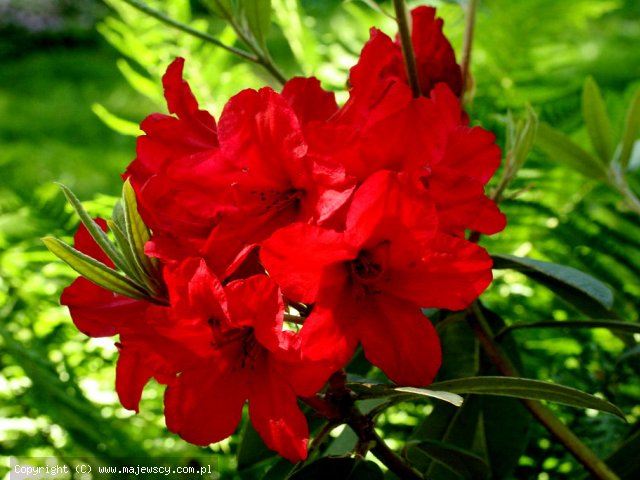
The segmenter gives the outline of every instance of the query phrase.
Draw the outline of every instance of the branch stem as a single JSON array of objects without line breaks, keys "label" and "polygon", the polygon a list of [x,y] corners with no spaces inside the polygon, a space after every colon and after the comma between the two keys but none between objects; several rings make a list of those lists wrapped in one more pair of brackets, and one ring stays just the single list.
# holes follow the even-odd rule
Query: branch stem
[{"label": "branch stem", "polygon": [[[563,423],[545,406],[539,402],[522,399],[522,403],[545,428],[596,478],[602,480],[619,480],[618,476],[586,445]],[[503,353],[499,345],[495,342],[493,334],[477,302],[472,305],[472,314],[468,317],[470,325],[483,347],[491,361],[503,375],[513,377],[521,376],[513,364]]]},{"label": "branch stem", "polygon": [[243,36],[239,34],[238,29],[233,25],[234,29],[238,35],[255,53],[252,53],[242,49],[227,45],[208,33],[195,29],[189,25],[174,19],[164,13],[150,6],[141,0],[121,0],[129,5],[151,17],[152,17],[167,25],[221,48],[243,59],[261,66],[266,70],[282,85],[287,81],[284,75],[280,72],[269,58],[260,53],[255,51],[252,44]]},{"label": "branch stem", "polygon": [[414,97],[418,98],[421,94],[420,84],[417,69],[415,55],[412,44],[410,18],[404,0],[393,0],[396,18],[402,50],[404,58],[407,76]]},{"label": "branch stem", "polygon": [[461,71],[463,84],[461,94],[461,100],[462,100],[469,86],[470,80],[470,66],[473,41],[478,0],[468,0],[463,46],[461,65]]}]

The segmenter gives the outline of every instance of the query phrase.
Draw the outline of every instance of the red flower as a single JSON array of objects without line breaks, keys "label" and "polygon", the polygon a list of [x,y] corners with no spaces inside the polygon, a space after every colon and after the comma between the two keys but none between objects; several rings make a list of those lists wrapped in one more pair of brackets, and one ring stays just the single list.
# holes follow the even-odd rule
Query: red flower
[{"label": "red flower", "polygon": [[437,214],[426,193],[414,190],[405,177],[386,171],[381,171],[371,176],[356,192],[347,216],[346,228],[343,233],[299,223],[280,229],[262,245],[261,258],[266,268],[288,297],[300,302],[315,303],[311,316],[307,319],[301,332],[303,355],[310,359],[335,361],[337,366],[342,366],[349,360],[358,341],[362,343],[366,357],[398,384],[425,385],[431,382],[440,364],[440,348],[434,329],[421,312],[421,307],[459,309],[467,307],[491,282],[491,260],[483,249],[467,241],[437,232]]},{"label": "red flower", "polygon": [[[394,41],[378,29],[372,27],[369,40],[364,46],[357,64],[350,71],[350,98],[340,115],[350,118],[358,123],[365,119],[369,111],[387,94],[394,90],[399,90],[398,95],[411,96],[402,50],[399,38]],[[412,10],[412,40],[421,94],[428,98],[436,84],[443,82],[451,89],[456,96],[460,95],[462,87],[462,77],[460,68],[456,62],[453,49],[442,31],[443,21],[435,16],[435,8],[423,6]]]},{"label": "red flower", "polygon": [[190,259],[166,275],[174,310],[179,323],[209,330],[196,342],[207,346],[203,356],[190,367],[185,369],[167,389],[165,400],[165,413],[168,427],[189,442],[204,445],[224,439],[234,432],[240,420],[244,403],[248,399],[250,417],[253,425],[268,446],[293,462],[306,458],[308,431],[306,420],[297,404],[297,395],[313,396],[321,387],[330,373],[325,365],[302,361],[297,350],[297,334],[282,329],[284,309],[278,287],[266,275],[258,275],[242,280],[232,282],[224,288],[202,260]]}]

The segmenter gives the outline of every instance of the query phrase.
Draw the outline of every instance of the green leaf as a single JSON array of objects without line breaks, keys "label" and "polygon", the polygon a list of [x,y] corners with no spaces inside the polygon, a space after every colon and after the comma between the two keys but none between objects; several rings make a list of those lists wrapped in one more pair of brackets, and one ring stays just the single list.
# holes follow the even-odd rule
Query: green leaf
[{"label": "green leaf", "polygon": [[564,134],[545,123],[541,122],[538,126],[536,143],[550,158],[553,162],[562,162],[582,174],[590,178],[600,180],[607,180],[607,171],[597,158],[583,149]]},{"label": "green leaf", "polygon": [[83,253],[75,249],[58,239],[53,237],[44,237],[42,240],[46,247],[55,255],[66,263],[83,277],[104,288],[111,291],[131,298],[140,299],[146,298],[145,293],[133,282],[102,263]]},{"label": "green leaf", "polygon": [[243,470],[249,468],[258,463],[264,460],[275,456],[275,453],[266,446],[262,439],[252,426],[251,422],[247,422],[244,427],[241,434],[237,457],[237,464],[238,470]]},{"label": "green leaf", "polygon": [[607,401],[573,388],[544,381],[514,377],[484,376],[482,377],[472,377],[445,381],[432,384],[432,388],[462,394],[471,394],[494,395],[533,400],[544,400],[575,407],[593,409],[613,414],[625,420],[624,415],[619,408]]},{"label": "green leaf", "polygon": [[358,383],[348,383],[346,386],[358,395],[358,399],[377,398],[390,398],[399,401],[420,399],[426,397],[434,398],[448,402],[455,406],[462,405],[463,400],[460,396],[444,391],[437,391],[429,389],[409,387],[396,387],[389,385]]},{"label": "green leaf", "polygon": [[482,458],[468,450],[447,442],[428,439],[419,442],[407,444],[407,458],[411,461],[412,456],[419,455],[425,455],[445,466],[454,473],[465,479],[471,480],[488,478],[490,472],[488,464]]},{"label": "green leaf", "polygon": [[505,328],[496,335],[496,338],[502,337],[505,334],[514,330],[523,329],[550,328],[586,328],[590,329],[597,328],[602,328],[625,333],[636,333],[640,334],[640,324],[635,322],[607,320],[564,320],[562,321],[519,322],[512,324]]},{"label": "green leaf", "polygon": [[582,104],[583,116],[591,142],[596,152],[604,165],[608,165],[612,159],[613,151],[612,128],[601,93],[597,84],[592,77],[588,77],[585,82],[582,94]]},{"label": "green leaf", "polygon": [[110,230],[113,234],[120,249],[128,264],[136,267],[134,271],[130,272],[130,277],[137,283],[144,284],[144,272],[140,272],[135,259],[133,255],[131,247],[128,242],[128,238],[121,228],[113,221],[109,220],[107,224]]},{"label": "green leaf", "polygon": [[241,11],[249,31],[255,40],[257,46],[264,52],[266,52],[266,38],[268,34],[271,23],[271,0],[240,0]]},{"label": "green leaf", "polygon": [[546,286],[559,296],[590,316],[606,316],[613,304],[613,293],[605,284],[585,273],[571,267],[510,255],[493,255],[494,269],[513,269]]},{"label": "green leaf", "polygon": [[[155,261],[146,255],[144,251],[145,244],[150,240],[150,233],[139,214],[137,207],[137,202],[135,193],[129,181],[125,180],[123,187],[122,205],[124,212],[126,233],[131,250],[136,261],[137,266],[146,274],[144,277],[146,282],[147,277],[151,279],[155,278],[157,270]],[[147,282],[151,288],[153,282]]]},{"label": "green leaf", "polygon": [[640,430],[636,427],[635,432],[631,433],[619,447],[610,455],[605,460],[606,464],[623,480],[634,480],[640,478],[640,458],[637,453],[640,451]]},{"label": "green leaf", "polygon": [[328,479],[353,480],[384,480],[384,475],[378,466],[374,462],[348,457],[324,457],[307,465],[288,477],[289,480],[324,480]]},{"label": "green leaf", "polygon": [[91,217],[86,211],[77,197],[66,186],[59,184],[65,196],[76,212],[92,237],[103,251],[114,264],[123,271],[128,274],[132,271],[127,263],[123,255],[119,252],[103,230]]},{"label": "green leaf", "polygon": [[[480,413],[481,397],[471,395],[466,398],[464,404],[458,409],[447,403],[436,403],[432,411],[411,435],[410,439],[415,441],[430,440],[445,442],[467,450],[474,450],[474,445],[483,443],[481,438],[484,433],[481,424]],[[451,471],[429,457],[425,456],[420,457],[414,456],[411,460],[414,467],[425,473],[425,477],[431,480],[451,480]]]},{"label": "green leaf", "polygon": [[621,152],[619,161],[623,171],[626,169],[630,161],[634,147],[635,141],[640,133],[640,89],[634,95],[626,115],[626,119],[622,136]]}]

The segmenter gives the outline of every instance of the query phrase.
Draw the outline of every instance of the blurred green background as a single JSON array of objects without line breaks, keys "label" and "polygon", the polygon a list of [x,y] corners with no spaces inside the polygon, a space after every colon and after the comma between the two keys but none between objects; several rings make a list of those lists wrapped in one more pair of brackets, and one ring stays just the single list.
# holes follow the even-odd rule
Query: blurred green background
[{"label": "blurred green background", "polygon": [[[173,57],[186,56],[185,74],[202,104],[218,115],[227,98],[243,88],[274,84],[264,71],[144,15],[119,0],[0,0],[0,455],[116,458],[126,456],[217,457],[225,479],[235,477],[238,436],[202,450],[165,431],[160,386],[147,386],[138,416],[119,407],[113,384],[116,353],[113,339],[88,339],[76,331],[65,309],[58,305],[59,294],[75,275],[45,250],[38,238],[50,234],[69,239],[77,223],[53,182],[61,182],[72,188],[94,215],[108,213],[121,186],[120,174],[134,157],[137,125],[150,112],[165,111],[159,77]],[[589,148],[581,113],[581,88],[588,74],[599,83],[616,132],[620,133],[633,92],[640,87],[640,4],[635,0],[526,0],[481,0],[473,55],[474,99],[469,109],[472,120],[495,132],[504,146],[506,113],[521,117],[529,103],[542,119]],[[493,253],[513,253],[575,266],[606,282],[615,291],[615,317],[637,323],[640,294],[640,229],[638,215],[627,208],[619,194],[605,184],[572,171],[560,161],[535,149],[502,203],[510,222],[505,232],[482,243]],[[617,336],[607,330],[551,330],[522,330],[515,333],[528,377],[550,380],[598,394],[617,404],[628,415],[629,426],[605,414],[553,407],[585,442],[624,472],[629,452],[640,451],[640,395],[638,338]],[[275,61],[287,75],[315,75],[343,101],[347,74],[374,24],[393,34],[393,22],[363,2],[330,0],[275,0],[268,45]],[[512,272],[501,272],[483,300],[507,322],[585,318],[547,290]],[[550,479],[579,478],[580,466],[535,423],[521,442],[521,455],[512,478]],[[171,0],[147,2],[195,28],[207,30],[230,45],[238,42],[232,30],[206,8],[206,1]],[[382,415],[379,426],[387,439],[403,441],[433,408],[431,404],[399,406]],[[437,2],[446,32],[459,53],[464,27],[464,14],[458,2]],[[637,164],[627,175],[632,188],[638,190]],[[243,478],[258,478],[265,465],[244,471]],[[456,351],[445,352],[445,362],[456,363]],[[8,472],[0,465],[0,477]]]}]

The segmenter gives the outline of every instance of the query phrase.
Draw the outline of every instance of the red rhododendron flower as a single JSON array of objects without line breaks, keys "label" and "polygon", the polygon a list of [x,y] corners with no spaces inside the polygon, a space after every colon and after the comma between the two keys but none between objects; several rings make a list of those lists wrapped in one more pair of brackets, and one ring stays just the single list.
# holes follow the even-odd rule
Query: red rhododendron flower
[{"label": "red rhododendron flower", "polygon": [[[423,308],[466,309],[491,282],[491,259],[484,249],[464,239],[467,229],[490,235],[504,229],[505,218],[483,189],[501,162],[493,133],[471,125],[459,102],[462,82],[459,66],[432,7],[420,7],[412,12],[412,35],[422,96],[414,98],[409,87],[400,44],[374,28],[357,64],[351,71],[349,99],[341,108],[316,78],[293,78],[279,93],[270,88],[242,90],[226,103],[218,122],[198,104],[183,75],[184,59],[175,60],[162,78],[169,114],[152,114],[142,122],[136,157],[125,173],[135,191],[141,217],[152,233],[144,253],[159,259],[157,272],[134,270],[132,281],[166,286],[161,299],[153,288],[148,302],[123,297],[79,278],[61,296],[79,329],[90,336],[119,335],[116,389],[123,407],[137,411],[144,386],[151,378],[166,386],[165,413],[168,428],[193,444],[204,445],[224,439],[237,429],[246,401],[251,422],[267,445],[291,461],[306,459],[309,431],[297,399],[314,397],[333,373],[345,366],[360,343],[368,360],[398,384],[424,386],[433,381],[441,362],[439,339]],[[110,267],[114,266],[82,226],[74,239],[77,249]],[[287,331],[284,317],[297,311],[301,332]],[[141,255],[137,241],[131,251]]]},{"label": "red rhododendron flower", "polygon": [[357,340],[362,343],[366,357],[397,383],[412,385],[425,385],[431,382],[440,364],[439,342],[433,328],[421,311],[421,307],[457,309],[466,308],[491,282],[491,260],[484,250],[474,244],[436,231],[437,217],[433,204],[423,194],[410,192],[396,173],[382,171],[371,176],[356,193],[348,213],[345,232],[339,232],[299,223],[280,230],[262,245],[261,258],[270,275],[281,285],[285,294],[297,301],[316,304],[302,330],[303,354],[310,358],[335,360],[342,367],[353,353]]},{"label": "red rhododendron flower", "polygon": [[292,461],[305,459],[308,434],[306,419],[297,405],[297,394],[312,395],[322,386],[328,376],[326,369],[301,360],[297,350],[296,334],[282,330],[283,306],[280,293],[274,282],[265,275],[256,275],[244,280],[233,281],[224,288],[202,260],[190,259],[166,276],[171,295],[174,312],[179,322],[207,328],[210,332],[201,339],[201,343],[209,345],[203,357],[190,368],[185,369],[169,387],[166,394],[166,413],[168,427],[190,442],[204,445],[224,439],[235,430],[240,420],[244,402],[249,399],[249,412],[252,423],[267,445]]}]

